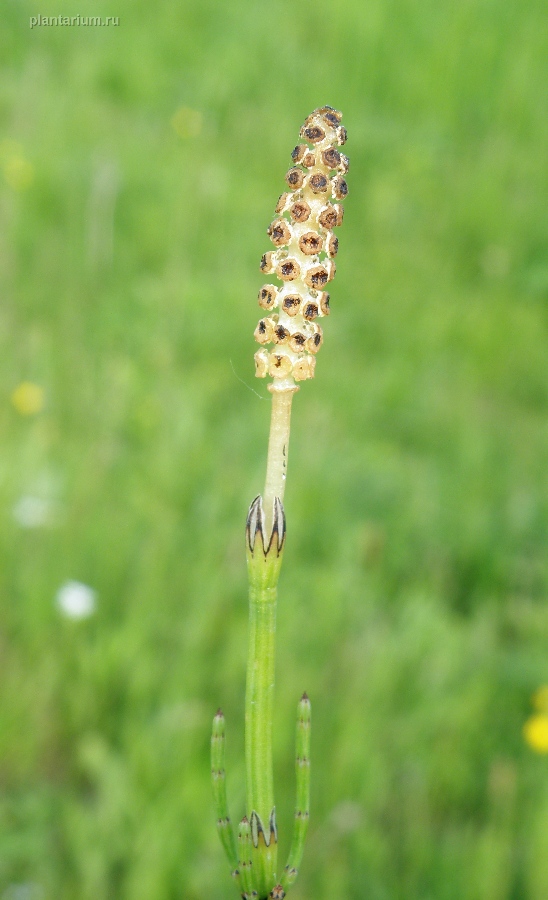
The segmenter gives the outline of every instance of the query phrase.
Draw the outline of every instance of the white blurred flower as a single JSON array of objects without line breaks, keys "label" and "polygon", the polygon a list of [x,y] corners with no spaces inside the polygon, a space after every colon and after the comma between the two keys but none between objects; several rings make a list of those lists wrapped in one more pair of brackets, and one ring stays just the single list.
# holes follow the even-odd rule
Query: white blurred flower
[{"label": "white blurred flower", "polygon": [[363,819],[363,808],[356,802],[347,800],[341,802],[332,809],[330,817],[331,823],[340,834],[349,834],[357,830],[361,826]]},{"label": "white blurred flower", "polygon": [[43,527],[50,523],[52,516],[52,505],[50,501],[36,496],[28,495],[20,498],[16,503],[12,511],[13,517],[20,527],[29,529]]},{"label": "white blurred flower", "polygon": [[96,591],[89,586],[77,581],[68,581],[61,586],[56,595],[56,603],[61,612],[66,616],[73,619],[81,619],[86,618],[94,613],[96,605]]},{"label": "white blurred flower", "polygon": [[13,883],[9,885],[1,895],[2,900],[43,900],[45,895],[42,887],[38,883],[30,882],[24,883]]}]

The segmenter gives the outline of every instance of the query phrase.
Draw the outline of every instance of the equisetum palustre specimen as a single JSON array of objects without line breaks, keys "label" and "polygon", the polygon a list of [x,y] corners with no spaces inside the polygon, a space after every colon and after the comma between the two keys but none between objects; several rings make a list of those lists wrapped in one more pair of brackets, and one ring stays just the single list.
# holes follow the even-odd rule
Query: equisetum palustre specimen
[{"label": "equisetum palustre specimen", "polygon": [[259,305],[265,313],[256,327],[255,338],[261,347],[255,354],[256,375],[261,378],[271,377],[272,408],[265,489],[251,504],[246,525],[250,623],[245,712],[246,797],[247,813],[240,823],[236,841],[228,813],[224,765],[225,743],[225,719],[220,709],[214,719],[211,746],[212,778],[218,831],[242,899],[284,898],[288,887],[296,880],[302,857],[309,816],[311,706],[305,693],[298,704],[296,738],[296,803],[294,829],[287,864],[279,875],[277,859],[278,839],[274,798],[272,758],[272,727],[277,587],[286,533],[283,503],[292,400],[300,382],[314,377],[316,356],[323,342],[323,331],[318,321],[330,314],[327,285],[334,278],[338,240],[333,230],[343,222],[343,209],[340,202],[347,194],[348,159],[338,148],[346,143],[346,130],[341,124],[341,113],[326,105],[308,116],[300,132],[301,141],[292,152],[293,165],[286,174],[287,190],[279,197],[268,233],[274,248],[263,255],[260,266],[263,273],[275,277],[279,284],[265,283],[259,291]]}]

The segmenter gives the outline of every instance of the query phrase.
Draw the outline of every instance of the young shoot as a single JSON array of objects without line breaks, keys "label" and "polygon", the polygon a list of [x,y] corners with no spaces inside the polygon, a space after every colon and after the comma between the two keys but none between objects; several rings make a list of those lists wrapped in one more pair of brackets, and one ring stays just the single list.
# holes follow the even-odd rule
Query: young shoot
[{"label": "young shoot", "polygon": [[280,873],[277,860],[278,840],[274,794],[272,748],[277,588],[286,532],[283,502],[286,478],[292,402],[301,382],[314,377],[317,354],[323,343],[323,330],[319,322],[330,313],[330,295],[325,288],[335,275],[338,240],[333,230],[343,223],[342,201],[347,193],[348,158],[338,149],[346,142],[346,129],[341,124],[342,114],[327,105],[309,114],[300,131],[301,142],[292,151],[292,165],[285,177],[287,188],[276,203],[275,216],[267,231],[274,248],[264,254],[259,267],[278,282],[261,286],[258,299],[263,314],[254,333],[260,347],[255,354],[256,376],[271,379],[272,410],[264,492],[251,503],[246,524],[246,545],[249,583],[249,640],[245,708],[246,814],[239,825],[237,842],[228,815],[224,763],[225,720],[220,710],[214,718],[211,751],[213,789],[219,835],[243,900],[281,900],[298,876],[309,819],[311,705],[305,693],[298,703],[296,741],[296,803],[293,836],[286,865]]}]

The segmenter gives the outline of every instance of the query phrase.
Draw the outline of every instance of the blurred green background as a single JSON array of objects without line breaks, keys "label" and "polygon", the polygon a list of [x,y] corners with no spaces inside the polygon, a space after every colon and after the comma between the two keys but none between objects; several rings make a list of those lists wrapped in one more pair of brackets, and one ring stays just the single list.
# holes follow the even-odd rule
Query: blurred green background
[{"label": "blurred green background", "polygon": [[[266,232],[304,115],[325,102],[343,110],[352,169],[331,308],[316,377],[296,396],[286,499],[288,539],[280,588],[276,729],[276,783],[282,857],[288,848],[293,801],[293,740],[296,700],[307,689],[313,704],[312,826],[294,900],[545,900],[548,895],[548,773],[546,709],[537,710],[537,740],[523,739],[533,691],[548,680],[548,394],[546,342],[548,327],[548,35],[544,0],[379,0],[159,3],[106,0],[104,4],[3,0],[0,30],[0,430],[0,897],[4,900],[223,900],[235,896],[215,831],[209,779],[209,723],[219,704],[228,718],[228,789],[234,821],[244,813],[243,714],[247,616],[243,531],[247,506],[263,485],[269,415],[268,392],[252,375],[260,256],[270,247]],[[120,27],[29,27],[29,16],[38,15],[119,15]],[[64,606],[59,588],[74,580],[90,587],[87,610]]]}]

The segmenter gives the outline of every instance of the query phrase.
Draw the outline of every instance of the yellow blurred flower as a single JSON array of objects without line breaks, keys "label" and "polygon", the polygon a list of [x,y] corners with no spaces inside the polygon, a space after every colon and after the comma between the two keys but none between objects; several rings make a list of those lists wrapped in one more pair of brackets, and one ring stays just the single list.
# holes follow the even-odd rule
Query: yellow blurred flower
[{"label": "yellow blurred flower", "polygon": [[203,116],[199,111],[186,107],[180,107],[174,114],[171,119],[171,124],[174,130],[180,138],[184,139],[197,137],[201,133],[203,122]]},{"label": "yellow blurred flower", "polygon": [[34,179],[34,168],[32,164],[21,155],[12,155],[7,158],[3,165],[4,178],[10,187],[16,191],[23,191],[30,187]]},{"label": "yellow blurred flower", "polygon": [[533,694],[531,699],[534,706],[538,711],[548,714],[548,685],[542,685]]},{"label": "yellow blurred flower", "polygon": [[13,392],[11,396],[11,400],[14,407],[20,415],[28,416],[33,415],[41,411],[44,405],[44,393],[43,388],[36,384],[31,382],[22,382]]},{"label": "yellow blurred flower", "polygon": [[530,717],[526,722],[524,726],[523,732],[525,740],[531,749],[538,753],[544,754],[548,753],[548,715],[544,713],[539,713]]}]

